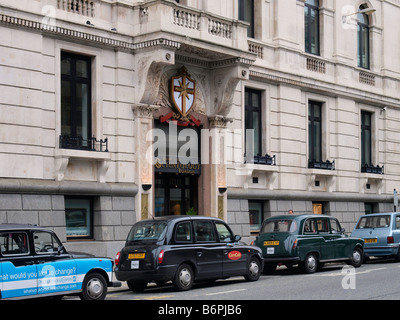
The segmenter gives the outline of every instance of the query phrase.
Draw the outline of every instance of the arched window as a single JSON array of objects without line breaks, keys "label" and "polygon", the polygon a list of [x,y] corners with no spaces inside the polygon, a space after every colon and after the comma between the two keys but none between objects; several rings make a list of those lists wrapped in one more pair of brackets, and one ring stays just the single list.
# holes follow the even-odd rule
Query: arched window
[{"label": "arched window", "polygon": [[358,53],[357,57],[358,61],[358,67],[369,69],[370,67],[370,50],[369,45],[370,47],[369,38],[369,19],[368,15],[364,12],[367,7],[363,5],[359,7],[359,12],[357,18],[357,29]]},{"label": "arched window", "polygon": [[307,0],[305,4],[305,51],[312,54],[319,55],[320,53],[320,33],[319,28],[320,30],[319,21],[319,0]]}]

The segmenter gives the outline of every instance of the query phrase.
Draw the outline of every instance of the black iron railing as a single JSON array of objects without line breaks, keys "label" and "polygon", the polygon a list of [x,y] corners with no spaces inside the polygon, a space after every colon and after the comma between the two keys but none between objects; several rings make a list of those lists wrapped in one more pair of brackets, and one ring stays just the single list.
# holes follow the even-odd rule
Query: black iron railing
[{"label": "black iron railing", "polygon": [[308,168],[318,169],[329,170],[335,170],[335,161],[328,161],[330,160],[325,161],[309,160],[308,163]]},{"label": "black iron railing", "polygon": [[380,174],[384,174],[384,166],[380,167],[379,165],[375,166],[372,164],[363,164],[361,168],[361,172],[366,173]]},{"label": "black iron railing", "polygon": [[245,155],[245,163],[249,163],[265,165],[276,165],[276,156],[269,156],[267,153],[265,156],[257,155],[250,159],[248,157],[247,158],[245,153]]},{"label": "black iron railing", "polygon": [[85,150],[92,151],[104,152],[108,152],[108,138],[98,140],[94,137],[88,139],[84,139],[81,137],[71,137],[67,135],[60,135],[59,140],[59,147],[63,149]]}]

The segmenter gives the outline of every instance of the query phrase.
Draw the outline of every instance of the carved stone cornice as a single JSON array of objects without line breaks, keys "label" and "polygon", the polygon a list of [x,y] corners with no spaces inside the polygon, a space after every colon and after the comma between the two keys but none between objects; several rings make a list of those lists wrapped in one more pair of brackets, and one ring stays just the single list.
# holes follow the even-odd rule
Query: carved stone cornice
[{"label": "carved stone cornice", "polygon": [[89,32],[80,31],[72,28],[53,25],[48,24],[28,19],[11,16],[4,14],[0,14],[0,23],[6,24],[18,27],[29,29],[51,35],[55,35],[61,38],[73,38],[74,40],[88,42],[121,50],[135,51],[141,51],[147,49],[162,48],[166,48],[175,50],[180,48],[180,43],[176,41],[170,40],[163,38],[148,40],[136,43],[120,40],[110,36],[109,34],[105,35],[103,32],[96,29],[96,34]]},{"label": "carved stone cornice", "polygon": [[232,123],[234,121],[230,118],[229,118],[219,115],[215,115],[210,117],[209,116],[209,120],[211,128],[226,128],[228,123]]},{"label": "carved stone cornice", "polygon": [[136,104],[132,106],[132,109],[134,113],[135,118],[146,118],[151,119],[153,118],[153,114],[158,112],[161,106],[142,104]]}]

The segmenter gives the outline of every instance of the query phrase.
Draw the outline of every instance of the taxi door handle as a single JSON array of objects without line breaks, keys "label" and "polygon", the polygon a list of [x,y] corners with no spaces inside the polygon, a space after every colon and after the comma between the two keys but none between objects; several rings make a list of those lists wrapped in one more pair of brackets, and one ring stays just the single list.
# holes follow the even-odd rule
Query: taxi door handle
[{"label": "taxi door handle", "polygon": [[34,265],[34,262],[32,261],[27,261],[26,260],[25,265]]},{"label": "taxi door handle", "polygon": [[223,252],[226,256],[228,254],[228,250],[224,250]]},{"label": "taxi door handle", "polygon": [[200,256],[198,257],[202,256],[203,251],[201,250],[196,250],[197,256]]}]

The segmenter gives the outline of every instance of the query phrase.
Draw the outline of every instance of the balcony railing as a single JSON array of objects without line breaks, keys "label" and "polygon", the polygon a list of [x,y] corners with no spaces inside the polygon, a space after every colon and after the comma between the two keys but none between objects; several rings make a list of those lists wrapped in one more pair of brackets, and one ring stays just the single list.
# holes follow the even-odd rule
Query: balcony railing
[{"label": "balcony railing", "polygon": [[384,166],[380,167],[379,165],[377,166],[367,164],[363,164],[361,168],[361,172],[365,173],[380,174],[384,174]]},{"label": "balcony railing", "polygon": [[258,155],[253,158],[254,159],[248,159],[245,154],[245,163],[250,163],[264,165],[276,165],[276,156],[270,156],[267,154],[264,156]]},{"label": "balcony railing", "polygon": [[67,135],[60,135],[59,140],[59,147],[62,149],[66,149],[83,150],[103,152],[108,152],[108,138],[98,140],[94,137],[88,139],[84,139],[81,137],[74,138]]},{"label": "balcony railing", "polygon": [[308,163],[308,168],[318,169],[329,170],[335,170],[335,161],[328,161],[330,160],[325,161],[309,160]]}]

